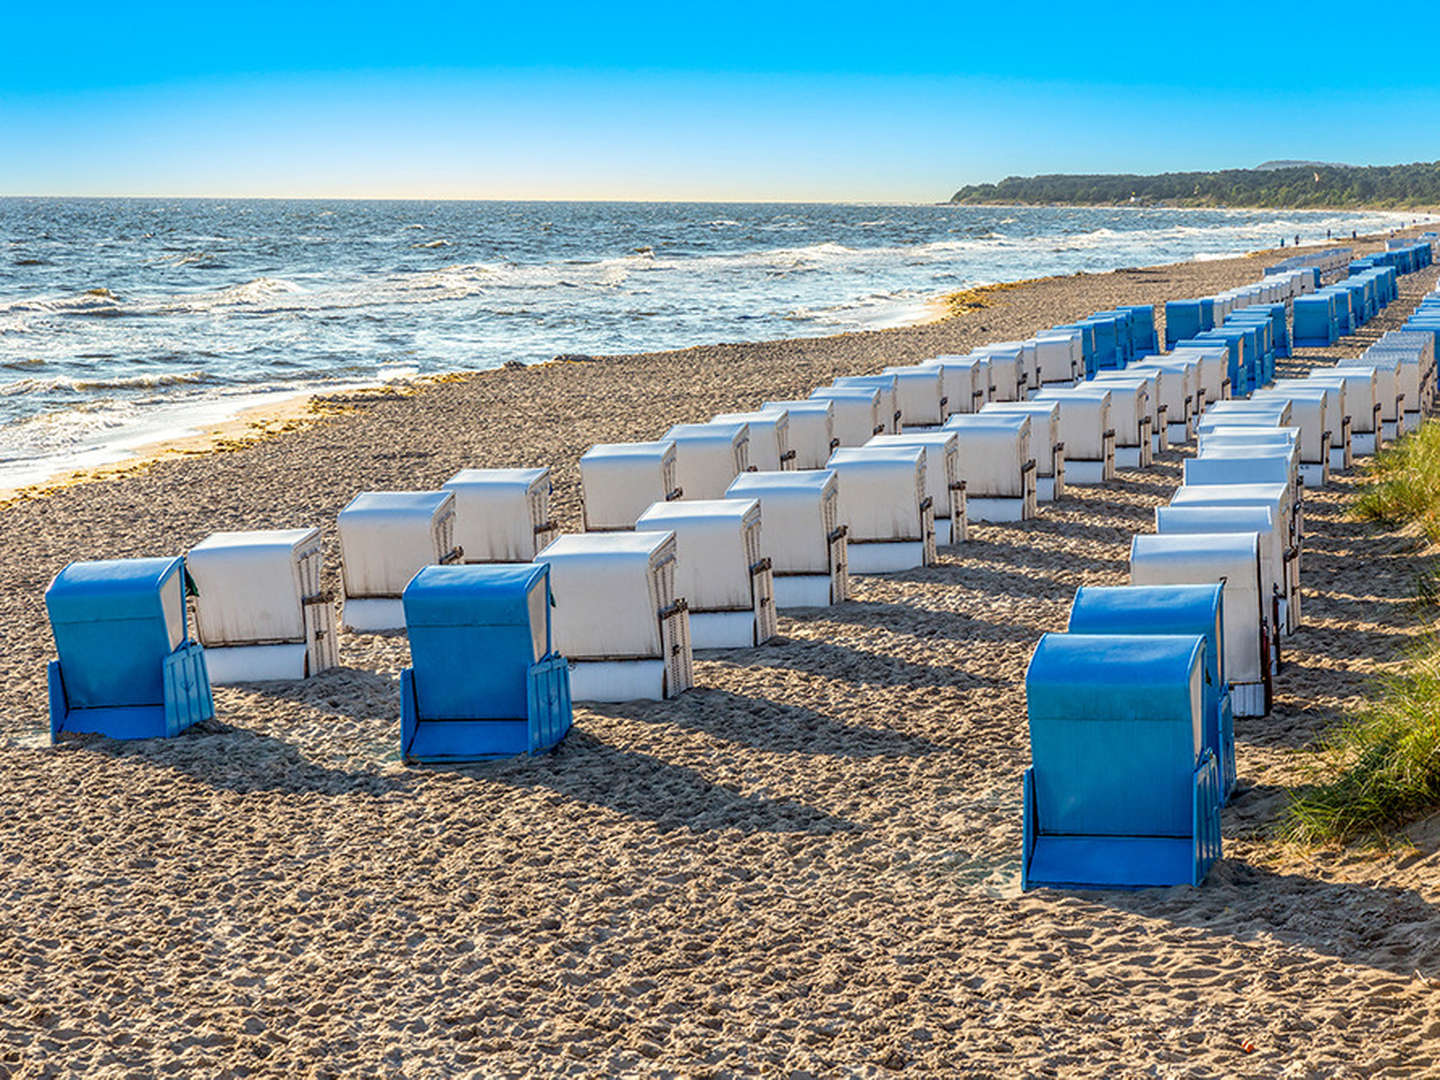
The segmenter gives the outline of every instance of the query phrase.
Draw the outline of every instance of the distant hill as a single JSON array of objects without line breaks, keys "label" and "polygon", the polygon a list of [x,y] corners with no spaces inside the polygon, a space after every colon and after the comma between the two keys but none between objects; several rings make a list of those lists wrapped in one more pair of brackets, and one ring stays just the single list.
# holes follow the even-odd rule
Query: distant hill
[{"label": "distant hill", "polygon": [[949,200],[954,203],[1118,205],[1309,207],[1375,207],[1404,208],[1440,205],[1440,162],[1379,166],[1361,166],[1275,161],[1253,169],[1171,173],[1147,176],[1119,174],[1074,175],[1058,174],[1007,178],[997,183],[965,186]]}]

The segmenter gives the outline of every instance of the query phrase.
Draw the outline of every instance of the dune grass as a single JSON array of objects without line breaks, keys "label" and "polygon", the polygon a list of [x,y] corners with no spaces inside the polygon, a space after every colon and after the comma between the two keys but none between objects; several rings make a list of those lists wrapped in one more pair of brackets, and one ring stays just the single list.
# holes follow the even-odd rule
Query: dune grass
[{"label": "dune grass", "polygon": [[[1374,697],[1366,706],[1324,734],[1308,765],[1313,783],[1295,792],[1279,825],[1282,838],[1308,844],[1365,840],[1386,844],[1390,832],[1440,807],[1440,638],[1432,631],[1420,637],[1397,670],[1376,681]],[[1371,479],[1351,506],[1357,516],[1395,527],[1417,523],[1432,541],[1440,541],[1440,421],[1432,421],[1382,454],[1371,469]],[[1440,573],[1430,569],[1417,578],[1415,602],[1422,618],[1433,621],[1440,598]]]}]

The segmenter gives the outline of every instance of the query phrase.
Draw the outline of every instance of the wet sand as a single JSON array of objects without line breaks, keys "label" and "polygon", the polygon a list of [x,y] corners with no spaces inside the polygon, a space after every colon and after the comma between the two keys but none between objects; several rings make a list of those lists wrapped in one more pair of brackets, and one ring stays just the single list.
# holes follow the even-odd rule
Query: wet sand
[{"label": "wet sand", "polygon": [[[1028,762],[1022,672],[1038,634],[1062,628],[1077,585],[1124,582],[1129,540],[1180,482],[1180,452],[1102,488],[1079,488],[1032,523],[982,526],[932,568],[858,582],[853,602],[782,621],[777,644],[701,657],[696,690],[673,702],[577,709],[576,730],[547,757],[452,769],[406,769],[398,763],[398,677],[408,655],[403,636],[342,635],[342,669],[305,682],[217,690],[218,719],[173,740],[123,744],[90,737],[47,748],[43,664],[53,655],[41,595],[52,574],[72,558],[180,553],[215,529],[325,525],[335,581],[334,515],[357,490],[434,487],[461,466],[552,465],[560,523],[579,528],[577,457],[591,442],[656,437],[671,424],[803,393],[832,377],[1030,333],[1108,306],[1198,295],[1255,279],[1273,255],[1050,280],[987,295],[985,308],[916,328],[505,370],[327,403],[327,413],[227,452],[174,456],[0,510],[6,683],[0,691],[0,1076],[282,1076],[1395,1076],[1439,1073],[1440,993],[1414,974],[1440,975],[1440,827],[1415,827],[1416,848],[1391,854],[1285,851],[1264,835],[1298,776],[1299,752],[1362,695],[1415,631],[1414,573],[1429,556],[1413,538],[1344,519],[1349,476],[1308,497],[1304,628],[1290,643],[1272,718],[1236,721],[1242,791],[1225,814],[1226,857],[1202,890],[1019,894],[1020,774]],[[1402,301],[1334,350],[1306,350],[1292,368],[1362,349],[1436,283],[1434,269],[1402,280]]]}]

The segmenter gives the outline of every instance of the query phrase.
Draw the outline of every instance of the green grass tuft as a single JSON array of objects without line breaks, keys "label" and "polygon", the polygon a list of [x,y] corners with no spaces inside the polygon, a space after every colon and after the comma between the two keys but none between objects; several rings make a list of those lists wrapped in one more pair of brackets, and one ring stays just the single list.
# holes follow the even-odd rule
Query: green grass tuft
[{"label": "green grass tuft", "polygon": [[1419,522],[1431,540],[1440,540],[1440,422],[1431,421],[1381,452],[1369,470],[1370,482],[1358,496],[1352,508],[1357,517],[1391,526]]}]

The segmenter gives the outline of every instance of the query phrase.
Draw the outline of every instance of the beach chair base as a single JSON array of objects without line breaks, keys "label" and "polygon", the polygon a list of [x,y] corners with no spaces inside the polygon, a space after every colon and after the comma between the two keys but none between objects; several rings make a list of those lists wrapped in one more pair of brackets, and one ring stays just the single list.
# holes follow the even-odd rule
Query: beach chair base
[{"label": "beach chair base", "polygon": [[1045,835],[1039,827],[1032,767],[1024,772],[1022,891],[1040,887],[1071,889],[1131,889],[1202,884],[1213,864],[1221,857],[1221,779],[1214,752],[1206,750],[1194,774],[1192,798],[1192,834],[1184,837],[1096,835]]},{"label": "beach chair base", "polygon": [[754,611],[722,611],[700,612],[691,608],[690,613],[690,632],[692,650],[748,648],[757,645],[756,617]]},{"label": "beach chair base", "polygon": [[1370,456],[1376,452],[1376,436],[1374,432],[1352,432],[1352,454],[1358,456]]},{"label": "beach chair base", "polygon": [[[926,544],[922,541],[891,541],[857,542],[851,537],[848,547],[848,569],[851,574],[878,574],[905,571],[926,565]],[[975,500],[970,500],[971,515],[974,516]]]},{"label": "beach chair base", "polygon": [[1108,461],[1098,459],[1079,459],[1067,457],[1065,481],[1067,485],[1078,485],[1087,486],[1104,484],[1109,477]]},{"label": "beach chair base", "polygon": [[1231,683],[1230,694],[1233,717],[1264,717],[1268,712],[1266,704],[1266,684],[1262,681],[1250,683]]},{"label": "beach chair base", "polygon": [[1189,443],[1193,437],[1193,431],[1188,421],[1186,422],[1167,422],[1167,440],[1169,446],[1177,446]]},{"label": "beach chair base", "polygon": [[970,520],[996,523],[1019,522],[1030,518],[1028,500],[1021,497],[983,497],[967,496],[967,513]]},{"label": "beach chair base", "polygon": [[1329,465],[1332,473],[1342,472],[1350,468],[1350,461],[1351,447],[1348,445],[1340,447],[1332,446],[1329,453]]},{"label": "beach chair base", "polygon": [[1399,421],[1386,420],[1382,422],[1382,433],[1385,440],[1389,441],[1393,441],[1400,437],[1404,432],[1403,426]]},{"label": "beach chair base", "polygon": [[572,727],[569,667],[564,657],[552,656],[530,667],[527,688],[527,717],[523,719],[424,719],[419,717],[413,667],[402,670],[401,687],[402,734],[401,739],[402,758],[407,762],[455,763],[546,752],[555,746]]},{"label": "beach chair base", "polygon": [[158,704],[117,707],[71,708],[59,660],[50,662],[47,670],[49,695],[50,733],[52,746],[65,733],[91,733],[126,740],[175,736],[194,724],[214,717],[214,706],[204,649],[191,641],[179,647],[163,660],[164,701]]},{"label": "beach chair base", "polygon": [[638,700],[663,700],[673,695],[669,691],[665,661],[658,659],[610,661],[584,661],[572,663],[570,673],[571,696],[574,701],[586,702],[615,703]]},{"label": "beach chair base", "polygon": [[1308,491],[1328,484],[1330,473],[1330,466],[1327,454],[1327,460],[1321,463],[1301,463],[1300,468],[1300,474]]},{"label": "beach chair base", "polygon": [[1138,469],[1146,467],[1150,462],[1142,446],[1123,446],[1117,445],[1115,449],[1115,456],[1114,463],[1116,468],[1125,469]]},{"label": "beach chair base", "polygon": [[304,679],[309,673],[308,648],[302,643],[255,646],[208,647],[205,652],[213,686],[253,682]]},{"label": "beach chair base", "polygon": [[1048,503],[1056,501],[1056,484],[1054,475],[1046,477],[1036,477],[1036,498],[1038,503]]},{"label": "beach chair base", "polygon": [[774,578],[776,606],[781,609],[825,607],[833,603],[833,582],[830,574],[788,574]]},{"label": "beach chair base", "polygon": [[935,527],[936,542],[938,546],[952,546],[964,542],[966,538],[963,534],[959,537],[955,536],[951,518],[937,518],[934,523]]},{"label": "beach chair base", "polygon": [[342,611],[342,623],[344,628],[354,632],[365,633],[385,632],[406,629],[403,604],[400,598],[352,598],[346,597]]}]

